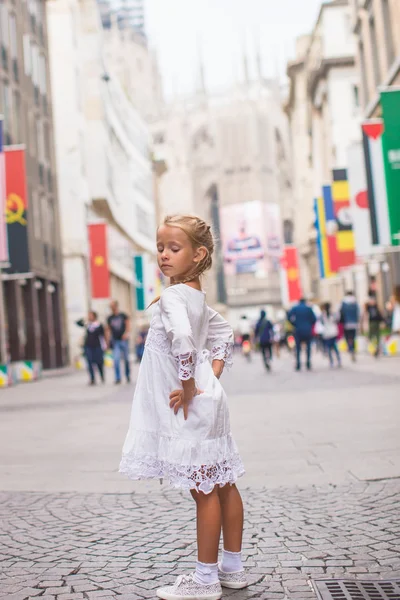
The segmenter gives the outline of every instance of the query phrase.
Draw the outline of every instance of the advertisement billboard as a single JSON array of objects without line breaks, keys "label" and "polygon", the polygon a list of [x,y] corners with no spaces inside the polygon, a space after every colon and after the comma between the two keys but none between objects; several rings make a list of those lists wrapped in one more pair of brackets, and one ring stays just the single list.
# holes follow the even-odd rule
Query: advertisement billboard
[{"label": "advertisement billboard", "polygon": [[275,204],[264,204],[259,201],[253,201],[224,206],[220,209],[221,223],[222,252],[225,272],[227,276],[231,275],[253,274],[257,277],[263,278],[273,270],[279,270],[279,263],[282,252],[282,242],[279,206]]}]

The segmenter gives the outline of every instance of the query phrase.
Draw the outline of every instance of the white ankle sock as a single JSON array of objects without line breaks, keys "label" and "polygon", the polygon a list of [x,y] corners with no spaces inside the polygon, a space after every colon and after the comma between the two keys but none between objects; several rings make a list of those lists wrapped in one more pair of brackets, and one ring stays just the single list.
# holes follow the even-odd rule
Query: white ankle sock
[{"label": "white ankle sock", "polygon": [[221,564],[221,570],[226,573],[231,573],[243,570],[243,568],[241,556],[241,552],[231,552],[224,549],[223,552],[223,556]]},{"label": "white ankle sock", "polygon": [[218,573],[218,563],[212,564],[213,563],[208,564],[197,561],[196,564],[196,569],[194,578],[196,582],[205,585],[211,585],[219,582]]}]

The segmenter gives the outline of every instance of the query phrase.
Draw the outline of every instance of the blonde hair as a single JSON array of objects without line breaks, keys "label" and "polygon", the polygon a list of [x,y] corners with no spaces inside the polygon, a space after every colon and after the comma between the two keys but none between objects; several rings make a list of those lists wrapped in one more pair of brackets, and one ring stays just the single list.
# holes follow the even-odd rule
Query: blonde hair
[{"label": "blonde hair", "polygon": [[[170,285],[175,285],[181,283],[187,283],[199,277],[212,267],[212,257],[214,250],[214,240],[211,228],[206,222],[198,217],[189,215],[173,215],[166,216],[163,222],[163,226],[177,227],[181,229],[188,237],[195,249],[202,247],[206,248],[206,253],[204,257],[186,277],[179,281],[175,281]],[[157,302],[160,298],[159,295],[150,305],[150,306]]]}]

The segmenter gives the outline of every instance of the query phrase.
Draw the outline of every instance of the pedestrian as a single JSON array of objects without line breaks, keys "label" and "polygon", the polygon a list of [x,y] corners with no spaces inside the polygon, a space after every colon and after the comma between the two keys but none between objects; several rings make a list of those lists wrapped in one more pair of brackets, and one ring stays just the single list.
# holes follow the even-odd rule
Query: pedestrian
[{"label": "pedestrian", "polygon": [[136,340],[135,349],[136,359],[136,363],[140,363],[143,357],[147,335],[147,331],[144,327],[142,328],[141,328],[137,336]]},{"label": "pedestrian", "polygon": [[[170,279],[170,286],[153,302],[154,312],[136,385],[129,431],[124,445],[120,471],[134,480],[148,478],[167,479],[173,487],[190,491],[197,507],[197,537],[198,557],[194,574],[179,576],[174,585],[158,589],[157,596],[162,599],[191,599],[216,600],[222,597],[221,585],[235,589],[247,587],[247,580],[241,558],[243,519],[243,507],[241,497],[234,482],[245,472],[230,430],[227,397],[219,381],[225,366],[230,366],[232,358],[233,332],[227,322],[216,312],[207,306],[205,295],[201,287],[200,276],[211,267],[214,243],[210,227],[201,218],[179,215],[166,218],[157,231],[157,260],[162,273]],[[222,561],[218,566],[218,550],[222,524],[224,545]]]},{"label": "pedestrian", "polygon": [[124,361],[126,381],[130,382],[129,342],[130,334],[130,319],[127,314],[119,311],[119,305],[117,301],[113,301],[110,305],[111,313],[107,320],[108,330],[108,336],[109,344],[113,351],[113,357],[115,377],[115,383],[120,385],[121,381],[120,362],[122,357]]},{"label": "pedestrian", "polygon": [[312,307],[314,313],[316,318],[315,324],[313,328],[313,337],[315,340],[315,345],[318,350],[322,352],[322,354],[326,354],[326,349],[323,336],[323,326],[321,316],[322,318],[322,309],[317,302]]},{"label": "pedestrian", "polygon": [[271,321],[267,319],[265,310],[261,310],[260,317],[256,325],[255,330],[255,339],[258,343],[262,354],[264,365],[269,372],[271,370],[272,350],[272,345],[274,341],[274,327]]},{"label": "pedestrian", "polygon": [[75,321],[77,325],[85,328],[84,345],[84,354],[86,359],[90,380],[89,385],[94,385],[96,384],[94,367],[97,367],[102,382],[105,383],[104,368],[104,352],[106,348],[105,334],[103,325],[98,320],[98,314],[94,311],[89,311],[87,323],[82,319]]},{"label": "pedestrian", "polygon": [[296,370],[301,371],[301,347],[304,343],[306,347],[306,365],[308,370],[311,370],[311,347],[313,326],[316,324],[316,317],[314,312],[311,307],[307,305],[306,301],[303,297],[297,305],[296,305],[289,311],[288,318],[294,327],[295,335],[294,333],[296,348]]},{"label": "pedestrian", "polygon": [[392,333],[400,334],[400,285],[397,285],[393,292],[392,301],[393,313],[392,311],[391,329]]},{"label": "pedestrian", "polygon": [[363,322],[367,321],[368,331],[368,337],[371,343],[375,344],[376,348],[374,354],[375,357],[378,358],[380,354],[381,325],[384,321],[384,318],[380,309],[377,302],[376,296],[373,292],[372,296],[370,293],[367,303],[365,304],[365,308],[363,318]]},{"label": "pedestrian", "polygon": [[323,309],[321,319],[323,326],[323,335],[325,347],[327,351],[331,367],[334,367],[333,352],[336,356],[338,367],[341,367],[341,359],[337,344],[339,332],[338,322],[339,318],[331,312],[331,304],[328,302],[323,305]]},{"label": "pedestrian", "polygon": [[238,328],[241,336],[241,343],[243,344],[244,341],[250,341],[251,339],[251,325],[250,321],[247,317],[246,315],[242,315],[240,319]]},{"label": "pedestrian", "polygon": [[280,322],[276,322],[273,327],[273,342],[274,354],[278,357],[276,358],[280,358],[281,347],[284,343],[284,331],[283,324]]},{"label": "pedestrian", "polygon": [[360,318],[360,310],[355,296],[353,292],[349,290],[346,293],[340,308],[340,321],[343,325],[344,329],[344,336],[347,344],[348,350],[354,363],[356,360],[356,338],[358,326]]}]

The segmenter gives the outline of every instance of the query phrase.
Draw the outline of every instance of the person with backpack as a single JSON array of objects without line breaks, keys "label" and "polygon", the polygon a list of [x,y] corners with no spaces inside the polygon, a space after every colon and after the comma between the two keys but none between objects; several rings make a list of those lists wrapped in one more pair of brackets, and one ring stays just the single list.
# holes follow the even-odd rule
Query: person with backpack
[{"label": "person with backpack", "polygon": [[371,343],[376,343],[376,349],[374,355],[377,359],[379,357],[380,353],[381,326],[384,321],[384,318],[380,309],[377,302],[376,295],[370,293],[367,303],[365,304],[365,308],[363,321],[368,323],[368,337]]},{"label": "person with backpack", "polygon": [[344,336],[346,340],[347,346],[353,362],[356,362],[356,352],[355,343],[360,315],[360,310],[355,296],[352,291],[347,291],[340,308],[340,321],[343,325],[344,329]]},{"label": "person with backpack", "polygon": [[256,340],[259,344],[266,369],[269,371],[271,370],[272,350],[272,346],[274,339],[274,327],[271,321],[267,318],[265,309],[260,312],[260,318],[256,325],[255,332],[255,336]]},{"label": "person with backpack", "polygon": [[338,367],[341,367],[341,359],[337,344],[338,334],[339,336],[338,317],[331,312],[331,304],[328,302],[323,305],[321,319],[323,326],[323,337],[325,346],[327,350],[331,368],[334,366],[333,353],[336,355],[337,363]]}]

